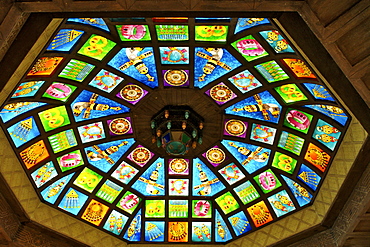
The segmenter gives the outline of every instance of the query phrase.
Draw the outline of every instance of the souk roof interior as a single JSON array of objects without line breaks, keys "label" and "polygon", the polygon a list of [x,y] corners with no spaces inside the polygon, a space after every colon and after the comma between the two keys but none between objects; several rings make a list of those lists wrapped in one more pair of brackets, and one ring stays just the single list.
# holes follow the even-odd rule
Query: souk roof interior
[{"label": "souk roof interior", "polygon": [[[144,243],[227,243],[292,214],[313,203],[351,119],[349,115],[288,39],[277,27],[272,19],[260,18],[67,18],[61,25],[2,107],[0,118],[9,140],[41,201],[65,213],[127,242]],[[161,145],[168,139],[182,138],[173,133],[161,138],[153,134],[152,117],[166,106],[187,106],[204,118],[202,135],[194,135],[188,152],[180,156],[167,154]]]}]

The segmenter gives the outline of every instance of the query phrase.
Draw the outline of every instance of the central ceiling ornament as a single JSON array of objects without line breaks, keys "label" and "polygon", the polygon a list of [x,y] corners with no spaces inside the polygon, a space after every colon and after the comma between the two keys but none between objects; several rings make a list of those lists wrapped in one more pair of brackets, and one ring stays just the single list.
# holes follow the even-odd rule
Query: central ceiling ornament
[{"label": "central ceiling ornament", "polygon": [[191,147],[195,149],[198,144],[202,144],[202,130],[204,126],[204,119],[188,106],[167,106],[152,117],[151,123],[152,135],[152,143],[156,142],[158,147],[163,147],[168,155],[186,155]]}]

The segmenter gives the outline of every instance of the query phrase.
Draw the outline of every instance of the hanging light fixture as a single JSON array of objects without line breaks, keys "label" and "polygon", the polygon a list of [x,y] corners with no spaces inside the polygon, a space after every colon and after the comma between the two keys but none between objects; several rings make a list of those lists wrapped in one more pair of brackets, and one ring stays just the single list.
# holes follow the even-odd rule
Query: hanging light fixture
[{"label": "hanging light fixture", "polygon": [[196,148],[197,144],[202,144],[202,130],[204,126],[204,119],[188,106],[167,106],[152,117],[151,123],[152,135],[152,143],[156,142],[158,147],[163,147],[169,155],[185,155],[188,151],[190,147]]}]

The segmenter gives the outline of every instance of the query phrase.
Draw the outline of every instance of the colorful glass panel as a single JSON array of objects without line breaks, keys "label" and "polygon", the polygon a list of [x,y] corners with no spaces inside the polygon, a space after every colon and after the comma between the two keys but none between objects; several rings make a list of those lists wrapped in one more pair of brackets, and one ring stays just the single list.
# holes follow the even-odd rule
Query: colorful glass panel
[{"label": "colorful glass panel", "polygon": [[76,168],[85,164],[84,163],[80,150],[76,150],[76,151],[71,152],[61,156],[57,158],[58,163],[61,170],[63,172]]},{"label": "colorful glass panel", "polygon": [[184,25],[156,25],[155,27],[156,29],[157,37],[159,41],[184,41],[189,39],[189,35],[188,26]]},{"label": "colorful glass panel", "polygon": [[88,199],[88,196],[82,193],[77,190],[70,188],[69,188],[58,206],[60,208],[72,214],[77,215],[81,210],[85,203]]},{"label": "colorful glass panel", "polygon": [[17,148],[29,141],[40,135],[40,133],[37,127],[37,125],[33,117],[29,117],[13,125],[7,129],[8,132],[14,144]]},{"label": "colorful glass panel", "polygon": [[202,88],[211,82],[215,80],[240,66],[241,64],[238,60],[229,53],[226,49],[222,48],[206,48],[196,47],[195,50],[194,75],[194,86],[197,87]]},{"label": "colorful glass panel", "polygon": [[276,99],[272,96],[270,92],[266,91],[254,95],[253,96],[240,101],[232,105],[225,109],[226,114],[236,115],[238,116],[251,118],[264,121],[276,123],[279,121],[281,111],[282,107]]},{"label": "colorful glass panel", "polygon": [[284,126],[286,126],[293,129],[301,132],[307,134],[311,123],[313,118],[313,116],[312,115],[302,111],[290,108],[288,108],[284,121]]},{"label": "colorful glass panel", "polygon": [[264,57],[269,55],[265,50],[261,44],[251,35],[249,35],[236,41],[231,44],[248,62]]},{"label": "colorful glass panel", "polygon": [[48,51],[60,51],[67,52],[71,50],[79,40],[83,34],[85,32],[81,30],[71,29],[61,29],[56,35],[49,45],[46,49]]},{"label": "colorful glass panel", "polygon": [[284,102],[288,104],[289,103],[296,102],[300,101],[307,100],[307,98],[301,90],[294,84],[288,84],[277,87],[275,89],[282,98],[284,101]]},{"label": "colorful glass panel", "polygon": [[316,77],[311,70],[305,63],[305,62],[299,59],[283,59],[283,60],[285,63],[287,65],[297,78],[316,78]]},{"label": "colorful glass panel", "polygon": [[112,73],[108,71],[103,69],[97,74],[89,84],[91,86],[99,89],[105,92],[109,93],[113,90],[124,80],[123,78]]},{"label": "colorful glass panel", "polygon": [[22,83],[16,88],[16,90],[12,96],[11,98],[12,98],[31,97],[37,94],[38,91],[45,81],[30,81]]},{"label": "colorful glass panel", "polygon": [[208,90],[204,93],[206,94],[212,98],[218,105],[222,105],[232,100],[238,96],[226,85],[223,82],[214,86],[209,90]]},{"label": "colorful glass panel", "polygon": [[110,66],[120,71],[126,75],[131,77],[143,83],[152,88],[158,87],[158,83],[156,67],[154,58],[153,54],[153,47],[132,47],[130,48],[122,48],[113,58],[108,64]]},{"label": "colorful glass panel", "polygon": [[289,77],[276,61],[270,61],[263,63],[255,66],[255,67],[260,73],[269,83],[273,83],[275,82],[289,79]]},{"label": "colorful glass panel", "polygon": [[75,91],[77,87],[72,85],[56,82],[54,82],[48,87],[43,95],[43,97],[61,101],[64,102],[66,102],[74,91]]},{"label": "colorful glass panel", "polygon": [[228,31],[228,26],[196,26],[195,29],[195,40],[198,41],[218,42],[225,42],[227,37]]},{"label": "colorful glass panel", "polygon": [[58,175],[58,173],[54,166],[53,162],[49,161],[51,162],[48,162],[44,165],[37,169],[33,172],[32,171],[31,176],[37,188],[41,187],[42,186],[46,183],[51,180]]},{"label": "colorful glass panel", "polygon": [[103,227],[104,229],[109,231],[117,235],[119,235],[122,231],[126,224],[128,219],[128,217],[121,213],[115,210],[113,210],[108,217]]},{"label": "colorful glass panel", "polygon": [[161,62],[163,64],[189,64],[189,47],[159,47],[160,52]]},{"label": "colorful glass panel", "polygon": [[274,50],[277,53],[283,53],[287,52],[294,53],[294,51],[285,38],[276,30],[271,30],[269,31],[264,31],[260,32],[261,36],[265,39]]},{"label": "colorful glass panel", "polygon": [[238,18],[234,33],[235,34],[240,32],[251,28],[257,26],[270,23],[268,19],[266,18]]},{"label": "colorful glass panel", "polygon": [[318,119],[318,121],[312,137],[320,142],[333,151],[335,149],[336,145],[337,144],[340,137],[341,133],[338,129],[326,122],[320,119]]},{"label": "colorful glass panel", "polygon": [[327,89],[322,85],[311,83],[302,83],[315,99],[333,101],[331,102],[335,102],[335,100],[331,95]]},{"label": "colorful glass panel", "polygon": [[94,68],[95,66],[86,62],[80,61],[81,60],[72,59],[62,71],[59,75],[59,77],[77,81],[82,82],[89,74]]},{"label": "colorful glass panel", "polygon": [[147,25],[116,25],[116,28],[119,35],[121,41],[147,41],[151,39],[149,29]]},{"label": "colorful glass panel", "polygon": [[268,197],[268,200],[273,210],[277,216],[278,217],[280,217],[295,210],[296,209],[294,205],[294,204],[290,198],[288,193],[284,190],[272,196]]},{"label": "colorful glass panel", "polygon": [[262,86],[262,84],[257,80],[253,74],[252,74],[247,70],[244,71],[239,73],[227,79],[232,83],[243,93],[245,93],[253,90],[257,88]]}]

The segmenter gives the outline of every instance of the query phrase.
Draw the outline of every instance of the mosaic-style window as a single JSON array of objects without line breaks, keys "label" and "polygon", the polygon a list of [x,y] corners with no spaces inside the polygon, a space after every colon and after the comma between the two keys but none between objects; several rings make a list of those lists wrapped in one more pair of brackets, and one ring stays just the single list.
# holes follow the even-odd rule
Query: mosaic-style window
[{"label": "mosaic-style window", "polygon": [[189,18],[185,17],[123,18],[70,18],[63,21],[3,105],[0,112],[1,125],[41,201],[86,223],[129,243],[142,243],[219,244],[228,243],[312,205],[351,120],[350,116],[317,74],[303,58],[285,33],[269,18]]}]

